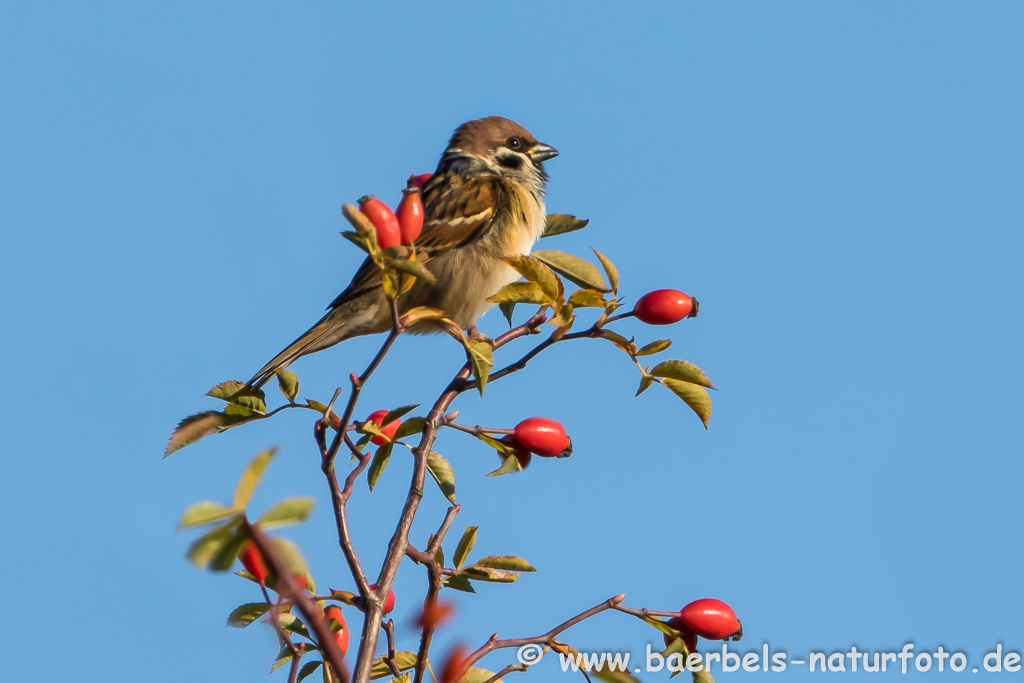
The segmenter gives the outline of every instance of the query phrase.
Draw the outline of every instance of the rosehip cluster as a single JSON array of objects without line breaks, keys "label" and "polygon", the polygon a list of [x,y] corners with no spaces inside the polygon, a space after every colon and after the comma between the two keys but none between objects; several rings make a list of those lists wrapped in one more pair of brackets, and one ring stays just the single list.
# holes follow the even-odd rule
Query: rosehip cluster
[{"label": "rosehip cluster", "polygon": [[[723,601],[711,598],[705,598],[691,602],[681,609],[679,615],[671,618],[666,624],[674,630],[679,631],[688,651],[692,653],[697,645],[698,636],[710,640],[739,640],[742,635],[742,625],[732,608]],[[665,646],[670,646],[674,639],[664,633]]]},{"label": "rosehip cluster", "polygon": [[394,212],[383,202],[372,195],[366,195],[358,200],[360,210],[374,226],[378,245],[383,249],[395,246],[412,244],[420,235],[424,221],[424,210],[420,193],[420,189],[432,174],[411,175],[402,198]]}]

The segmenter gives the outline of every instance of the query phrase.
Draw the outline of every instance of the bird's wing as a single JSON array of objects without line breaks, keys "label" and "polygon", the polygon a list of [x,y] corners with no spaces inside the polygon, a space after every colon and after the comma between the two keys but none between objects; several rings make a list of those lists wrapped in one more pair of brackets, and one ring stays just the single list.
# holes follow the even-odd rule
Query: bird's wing
[{"label": "bird's wing", "polygon": [[[423,229],[415,243],[416,249],[426,257],[421,261],[429,267],[429,260],[436,255],[462,246],[476,239],[484,233],[494,216],[494,207],[500,191],[499,181],[496,177],[472,178],[457,176],[453,182],[436,174],[423,188],[425,217]],[[382,272],[371,259],[367,258],[361,265],[350,284],[327,308],[332,309],[381,286],[383,282]]]}]

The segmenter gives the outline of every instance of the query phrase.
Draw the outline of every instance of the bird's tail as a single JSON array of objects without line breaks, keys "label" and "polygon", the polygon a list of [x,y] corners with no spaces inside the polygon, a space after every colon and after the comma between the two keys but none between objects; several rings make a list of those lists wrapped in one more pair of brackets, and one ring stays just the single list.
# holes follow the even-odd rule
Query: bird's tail
[{"label": "bird's tail", "polygon": [[353,322],[345,316],[339,316],[336,311],[332,311],[278,354],[253,376],[246,385],[258,389],[275,376],[278,371],[283,369],[300,357],[331,346],[361,333],[349,323]]}]

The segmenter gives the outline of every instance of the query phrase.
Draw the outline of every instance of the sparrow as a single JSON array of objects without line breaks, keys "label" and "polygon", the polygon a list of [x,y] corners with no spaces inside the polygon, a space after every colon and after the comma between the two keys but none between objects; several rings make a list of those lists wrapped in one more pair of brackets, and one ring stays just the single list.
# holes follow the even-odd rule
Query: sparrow
[{"label": "sparrow", "polygon": [[[529,254],[546,224],[544,193],[548,176],[542,163],[559,155],[554,147],[538,142],[525,128],[507,118],[492,116],[464,123],[455,130],[431,178],[421,188],[424,211],[424,226],[414,245],[424,264],[436,278],[432,283],[418,278],[412,287],[395,300],[400,314],[419,306],[439,308],[463,329],[474,330],[477,319],[493,305],[486,300],[504,286],[519,279],[519,274],[500,259],[505,256]],[[327,314],[265,365],[246,384],[258,388],[299,357],[321,350],[353,337],[386,332],[392,328],[392,313],[383,288],[383,273],[369,257],[362,264],[346,289],[329,305]],[[437,330],[421,326],[409,330],[416,334]]]}]

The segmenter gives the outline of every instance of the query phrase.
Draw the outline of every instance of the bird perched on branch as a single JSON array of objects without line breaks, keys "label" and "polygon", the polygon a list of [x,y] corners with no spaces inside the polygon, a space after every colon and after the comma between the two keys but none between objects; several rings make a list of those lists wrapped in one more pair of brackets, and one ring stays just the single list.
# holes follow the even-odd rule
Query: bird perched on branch
[{"label": "bird perched on branch", "polygon": [[[433,174],[422,188],[425,217],[423,230],[414,244],[436,281],[416,280],[411,289],[397,298],[400,313],[422,305],[441,309],[464,330],[473,328],[477,319],[492,305],[486,299],[520,277],[500,257],[529,253],[545,226],[546,214],[543,196],[547,176],[542,163],[558,155],[557,149],[537,141],[526,129],[509,119],[493,116],[464,123],[456,129]],[[327,315],[264,366],[247,384],[259,387],[296,359],[356,336],[385,332],[392,327],[392,314],[384,291],[382,271],[369,257],[360,267],[349,286],[330,304]]]}]

